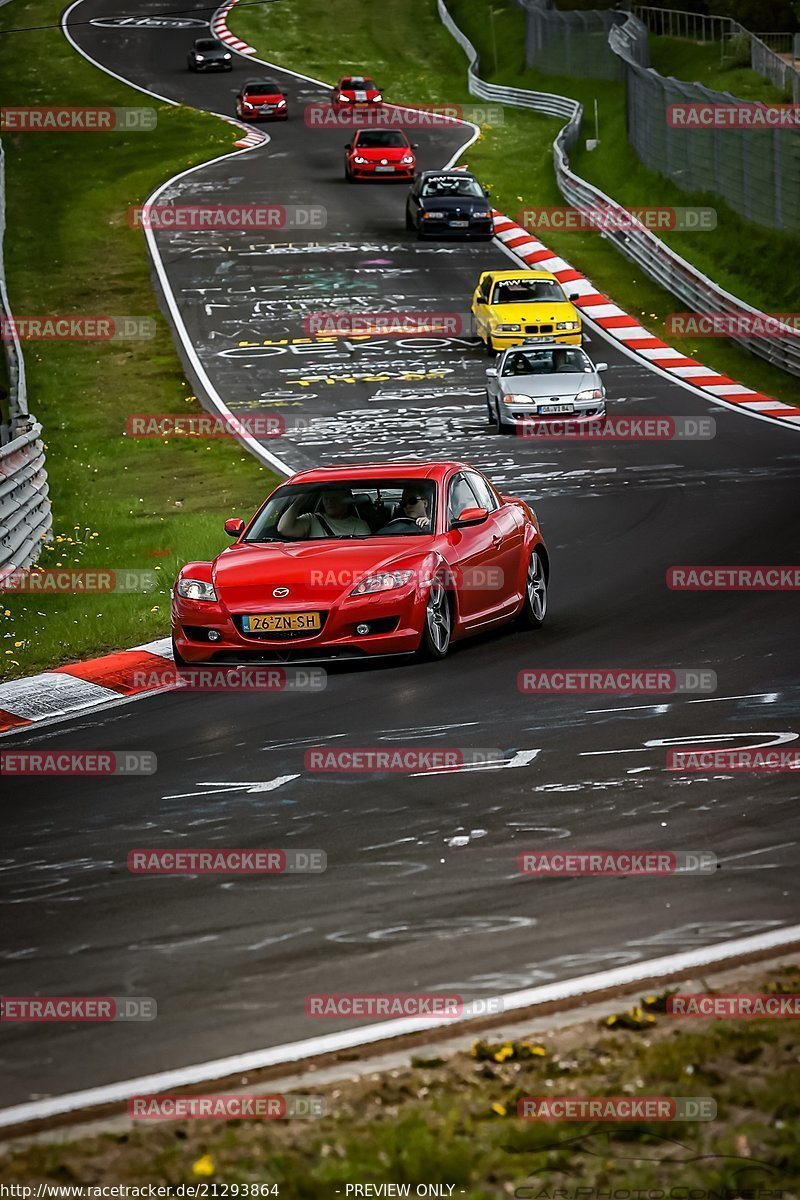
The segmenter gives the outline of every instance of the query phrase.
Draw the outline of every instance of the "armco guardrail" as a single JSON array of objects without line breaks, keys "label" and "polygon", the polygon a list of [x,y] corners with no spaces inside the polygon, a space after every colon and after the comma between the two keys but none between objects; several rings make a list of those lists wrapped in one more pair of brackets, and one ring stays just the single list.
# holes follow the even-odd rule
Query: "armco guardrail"
[{"label": "armco guardrail", "polygon": [[[479,59],[476,49],[455,23],[446,8],[444,0],[437,0],[440,19],[468,56],[468,88],[470,93],[481,98],[568,119],[554,141],[554,164],[559,187],[566,200],[577,209],[618,213],[626,218],[624,231],[609,231],[604,234],[617,248],[664,288],[681,299],[692,311],[703,314],[723,313],[740,319],[742,323],[764,322],[766,315],[720,287],[666,245],[654,234],[637,221],[632,221],[619,203],[569,169],[568,153],[580,137],[583,112],[581,105],[573,99],[558,95],[492,84],[479,77]],[[791,374],[800,376],[800,333],[782,324],[780,334],[755,337],[733,331],[727,335],[752,352]],[[630,15],[625,23],[613,27],[608,37],[621,39],[619,49],[636,39],[638,33],[626,29],[628,22],[638,20]]]},{"label": "armco guardrail", "polygon": [[5,231],[5,184],[3,148],[0,143],[0,318],[2,322],[2,340],[9,391],[8,404],[8,420],[0,423],[0,571],[11,566],[21,568],[29,566],[38,556],[42,543],[52,532],[52,519],[41,425],[28,413],[24,361],[12,319],[5,281],[5,270],[2,250]]}]

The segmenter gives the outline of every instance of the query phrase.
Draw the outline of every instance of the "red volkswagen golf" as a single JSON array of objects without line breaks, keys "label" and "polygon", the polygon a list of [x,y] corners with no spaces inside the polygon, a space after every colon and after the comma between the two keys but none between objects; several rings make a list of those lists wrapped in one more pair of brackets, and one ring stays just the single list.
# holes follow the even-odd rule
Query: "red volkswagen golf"
[{"label": "red volkswagen golf", "polygon": [[521,500],[499,494],[480,472],[463,462],[441,461],[314,469],[293,476],[272,493],[248,524],[239,518],[226,521],[225,531],[237,540],[210,562],[190,562],[179,573],[172,596],[173,645],[176,663],[270,661],[313,661],[404,654],[433,659],[444,658],[452,642],[517,618],[524,627],[539,628],[546,618],[549,559],[535,513]]},{"label": "red volkswagen golf", "polygon": [[349,182],[358,179],[383,177],[391,179],[411,180],[416,172],[415,144],[410,143],[403,130],[358,129],[351,143],[346,144],[344,168],[345,177]]}]

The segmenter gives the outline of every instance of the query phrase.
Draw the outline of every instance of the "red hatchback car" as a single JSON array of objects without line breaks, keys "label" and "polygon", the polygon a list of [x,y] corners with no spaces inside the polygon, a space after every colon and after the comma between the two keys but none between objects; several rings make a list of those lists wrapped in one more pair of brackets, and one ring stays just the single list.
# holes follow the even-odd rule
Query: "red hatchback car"
[{"label": "red hatchback car", "polygon": [[410,143],[405,133],[400,130],[358,129],[351,143],[346,144],[344,170],[346,179],[351,182],[358,179],[380,178],[411,180],[416,172],[415,144]]},{"label": "red hatchback car", "polygon": [[344,76],[339,80],[332,93],[332,100],[335,107],[348,107],[354,105],[374,105],[382,103],[382,95],[372,78],[361,76]]},{"label": "red hatchback car", "polygon": [[236,97],[236,113],[239,118],[250,121],[271,119],[272,120],[288,120],[288,108],[287,93],[275,79],[262,79],[260,80],[249,80],[245,82]]},{"label": "red hatchback car", "polygon": [[521,500],[499,494],[479,471],[462,462],[441,461],[316,469],[296,474],[274,491],[251,520],[229,519],[224,528],[236,541],[210,562],[191,562],[180,571],[172,593],[173,644],[176,664],[312,661],[404,654],[443,659],[453,641],[516,619],[527,628],[539,628],[546,618],[549,559],[535,513]]}]

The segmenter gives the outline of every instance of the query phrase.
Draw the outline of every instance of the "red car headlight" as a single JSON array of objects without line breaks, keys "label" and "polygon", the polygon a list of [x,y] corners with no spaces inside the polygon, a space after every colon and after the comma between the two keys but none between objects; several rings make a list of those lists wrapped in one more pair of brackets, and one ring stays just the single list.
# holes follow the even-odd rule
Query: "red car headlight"
[{"label": "red car headlight", "polygon": [[191,578],[179,578],[176,584],[176,594],[180,597],[196,601],[217,602],[217,596],[213,584],[204,581]]},{"label": "red car headlight", "polygon": [[391,572],[379,573],[367,576],[361,580],[351,592],[351,596],[367,595],[395,589],[402,587],[409,583],[414,578],[414,570],[403,570]]}]

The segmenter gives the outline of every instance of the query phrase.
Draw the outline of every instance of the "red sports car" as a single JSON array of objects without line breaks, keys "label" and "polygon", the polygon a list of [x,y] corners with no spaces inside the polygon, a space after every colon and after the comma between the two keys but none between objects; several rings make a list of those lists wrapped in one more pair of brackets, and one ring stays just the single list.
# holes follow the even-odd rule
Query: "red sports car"
[{"label": "red sports car", "polygon": [[249,523],[237,518],[226,521],[224,530],[237,540],[210,562],[191,562],[180,571],[172,593],[173,644],[176,664],[313,661],[404,654],[443,659],[453,641],[518,618],[523,627],[539,628],[546,616],[549,559],[535,513],[521,500],[501,495],[478,470],[462,462],[441,461],[314,469],[294,475],[271,494]]},{"label": "red sports car", "polygon": [[346,179],[351,182],[357,179],[384,177],[391,179],[411,180],[416,172],[415,144],[410,143],[405,133],[400,130],[358,129],[351,143],[346,144],[344,170]]},{"label": "red sports car", "polygon": [[276,80],[264,78],[259,80],[249,80],[245,82],[236,97],[236,113],[239,118],[250,121],[270,119],[275,120],[288,120],[288,110],[287,93]]},{"label": "red sports car", "polygon": [[382,103],[382,94],[371,78],[362,76],[344,76],[339,80],[332,93],[332,99],[335,107],[348,107],[352,105],[373,105]]}]

